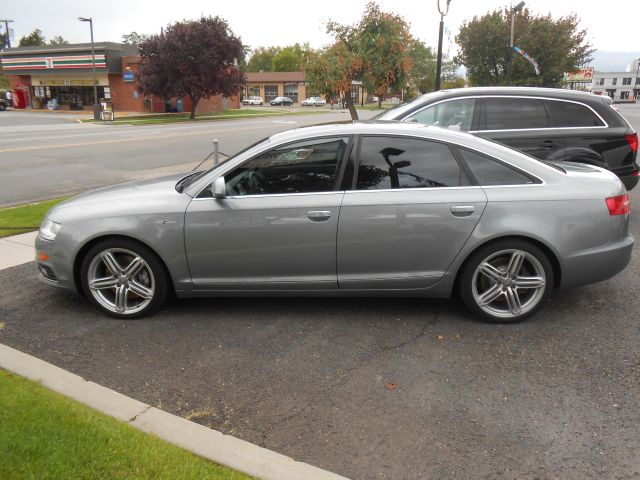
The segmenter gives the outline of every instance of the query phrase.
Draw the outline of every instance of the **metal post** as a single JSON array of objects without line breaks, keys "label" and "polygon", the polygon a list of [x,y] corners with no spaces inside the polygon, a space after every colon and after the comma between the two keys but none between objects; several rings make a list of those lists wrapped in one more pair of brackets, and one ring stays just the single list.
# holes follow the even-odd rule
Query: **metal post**
[{"label": "metal post", "polygon": [[93,33],[93,24],[92,17],[87,18],[83,17],[78,17],[78,20],[85,22],[89,22],[90,26],[91,48],[92,63],[93,83],[94,96],[93,111],[95,120],[100,120],[100,106],[98,102],[97,91],[97,82],[95,60],[94,36]]},{"label": "metal post", "polygon": [[438,0],[438,10],[441,16],[440,20],[439,29],[438,51],[437,60],[436,72],[435,85],[435,91],[439,91],[441,83],[442,55],[443,32],[444,26],[444,18],[447,14],[451,0],[446,0],[446,10],[442,10],[440,7],[440,0]]},{"label": "metal post", "polygon": [[14,22],[14,20],[7,19],[3,19],[0,21],[4,22],[5,26],[5,32],[6,36],[7,48],[11,48],[10,34],[9,29],[9,25],[7,24]]},{"label": "metal post", "polygon": [[444,24],[443,20],[444,16],[442,14],[439,26],[439,37],[438,46],[437,63],[436,72],[435,91],[439,91],[441,86],[441,79],[442,57],[442,53],[443,31]]},{"label": "metal post", "polygon": [[219,143],[218,139],[214,139],[213,142],[213,146],[214,158],[213,157],[214,168],[219,162]]},{"label": "metal post", "polygon": [[526,2],[522,1],[520,3],[511,9],[511,27],[509,49],[509,53],[507,73],[507,81],[509,86],[513,85],[512,84],[512,64],[513,54],[514,40],[515,18],[515,14],[520,11],[524,6]]}]

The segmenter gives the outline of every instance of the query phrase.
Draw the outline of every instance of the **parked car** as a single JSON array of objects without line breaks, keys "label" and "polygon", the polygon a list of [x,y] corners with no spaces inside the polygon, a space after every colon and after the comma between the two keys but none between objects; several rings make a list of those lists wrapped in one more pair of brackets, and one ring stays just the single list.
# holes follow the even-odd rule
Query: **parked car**
[{"label": "parked car", "polygon": [[248,98],[244,98],[241,102],[245,105],[263,105],[263,101],[262,97],[258,96],[249,96]]},{"label": "parked car", "polygon": [[291,98],[287,97],[277,97],[269,103],[273,106],[291,106],[293,105],[293,101]]},{"label": "parked car", "polygon": [[629,203],[624,187],[616,176],[602,168],[569,162],[544,163],[510,148],[463,133],[397,122],[380,122],[315,126],[276,134],[208,171],[125,184],[80,195],[51,209],[42,223],[36,245],[37,264],[44,283],[81,292],[102,311],[119,318],[135,318],[157,310],[173,290],[178,297],[279,295],[448,297],[457,290],[470,310],[486,320],[505,322],[520,320],[540,310],[553,288],[569,288],[605,280],[623,270],[630,260],[634,240],[629,233]]},{"label": "parked car", "polygon": [[637,185],[639,172],[637,163],[638,137],[636,132],[620,114],[610,106],[611,99],[583,92],[560,89],[509,87],[484,87],[446,90],[427,94],[407,103],[382,113],[377,118],[383,120],[398,120],[467,131],[481,137],[493,140],[522,151],[542,160],[562,160],[585,163],[609,169],[619,176],[629,191]]},{"label": "parked car", "polygon": [[325,100],[320,97],[309,97],[301,102],[301,106],[323,106],[326,104]]}]

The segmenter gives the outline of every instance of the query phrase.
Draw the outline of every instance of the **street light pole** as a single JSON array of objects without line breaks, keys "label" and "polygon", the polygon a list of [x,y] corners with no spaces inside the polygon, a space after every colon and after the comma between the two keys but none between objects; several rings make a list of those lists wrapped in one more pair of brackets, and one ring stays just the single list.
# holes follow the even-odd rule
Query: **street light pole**
[{"label": "street light pole", "polygon": [[444,27],[444,16],[448,15],[449,5],[452,0],[446,0],[446,10],[442,10],[440,6],[440,0],[438,0],[438,10],[440,14],[439,35],[438,47],[437,62],[436,70],[435,87],[435,91],[439,91],[441,83],[442,56],[443,31]]},{"label": "street light pole", "polygon": [[508,68],[507,73],[508,85],[511,86],[512,84],[512,64],[513,54],[514,40],[515,18],[515,14],[520,11],[521,11],[525,4],[522,0],[519,4],[512,8],[511,15],[511,28],[509,49],[509,53]]},{"label": "street light pole", "polygon": [[87,18],[83,17],[78,17],[78,20],[84,22],[89,22],[90,26],[91,48],[92,62],[93,84],[94,97],[93,110],[95,120],[100,120],[100,108],[98,103],[97,86],[97,82],[95,60],[94,38],[93,31],[93,26],[92,17]]},{"label": "street light pole", "polygon": [[9,29],[9,25],[7,24],[14,22],[14,20],[6,19],[5,19],[0,20],[0,21],[4,23],[5,25],[5,31],[7,47],[11,48],[10,34]]}]

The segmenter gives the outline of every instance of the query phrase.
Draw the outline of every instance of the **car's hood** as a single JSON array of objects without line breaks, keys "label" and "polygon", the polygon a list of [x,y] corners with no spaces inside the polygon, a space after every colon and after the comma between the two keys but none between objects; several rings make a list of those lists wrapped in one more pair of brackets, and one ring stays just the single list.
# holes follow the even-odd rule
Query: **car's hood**
[{"label": "car's hood", "polygon": [[175,187],[177,182],[188,174],[182,173],[169,176],[139,181],[129,182],[99,189],[87,192],[79,195],[59,204],[56,208],[63,208],[92,203],[107,203],[115,201],[128,200],[138,200],[144,198],[173,194],[177,194]]}]

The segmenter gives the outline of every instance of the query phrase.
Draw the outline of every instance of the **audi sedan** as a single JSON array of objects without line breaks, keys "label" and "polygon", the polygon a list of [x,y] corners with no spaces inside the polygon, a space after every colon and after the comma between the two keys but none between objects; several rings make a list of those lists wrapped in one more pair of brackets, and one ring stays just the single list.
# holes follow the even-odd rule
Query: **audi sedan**
[{"label": "audi sedan", "polygon": [[210,296],[378,296],[451,297],[455,291],[473,313],[490,321],[509,322],[524,319],[539,310],[554,288],[571,288],[604,280],[623,270],[630,260],[634,240],[629,233],[629,201],[623,184],[613,173],[598,167],[566,162],[545,163],[507,147],[461,132],[412,124],[380,122],[316,126],[273,135],[208,171],[120,185],[80,195],[51,209],[40,227],[36,256],[42,282],[78,291],[102,311],[119,318],[133,318],[154,312],[172,292],[179,297]]}]

